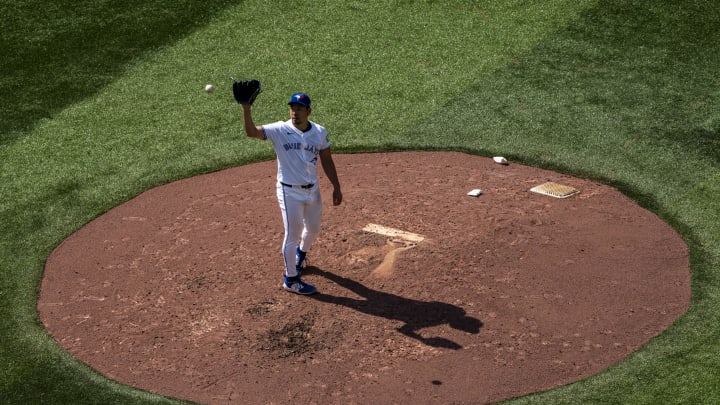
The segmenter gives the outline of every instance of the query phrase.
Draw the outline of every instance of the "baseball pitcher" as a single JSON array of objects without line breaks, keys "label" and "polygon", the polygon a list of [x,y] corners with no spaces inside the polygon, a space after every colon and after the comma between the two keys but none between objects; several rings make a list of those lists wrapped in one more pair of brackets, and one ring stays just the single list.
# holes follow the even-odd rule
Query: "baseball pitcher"
[{"label": "baseball pitcher", "polygon": [[310,97],[304,93],[293,93],[288,103],[290,119],[260,126],[254,124],[251,112],[252,103],[260,92],[260,83],[256,80],[234,81],[233,86],[233,93],[236,100],[243,108],[244,129],[248,137],[271,141],[277,156],[278,165],[276,191],[279,204],[282,213],[285,232],[282,250],[285,265],[283,284],[285,290],[299,294],[312,294],[316,292],[316,287],[302,281],[301,277],[306,256],[321,229],[322,204],[317,171],[318,159],[333,188],[333,205],[339,205],[342,201],[342,194],[334,162],[331,154],[327,131],[324,127],[307,119],[312,111]]}]

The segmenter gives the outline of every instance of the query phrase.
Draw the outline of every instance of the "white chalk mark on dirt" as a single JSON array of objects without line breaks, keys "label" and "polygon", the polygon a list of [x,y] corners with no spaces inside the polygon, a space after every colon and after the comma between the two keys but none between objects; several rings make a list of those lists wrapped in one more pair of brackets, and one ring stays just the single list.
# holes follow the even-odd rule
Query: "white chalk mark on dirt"
[{"label": "white chalk mark on dirt", "polygon": [[376,224],[369,224],[362,229],[367,232],[375,233],[390,237],[385,250],[387,251],[383,260],[380,265],[373,270],[370,274],[371,277],[380,277],[384,278],[392,275],[394,265],[398,253],[413,248],[419,243],[425,240],[424,236],[418,234],[405,231]]}]

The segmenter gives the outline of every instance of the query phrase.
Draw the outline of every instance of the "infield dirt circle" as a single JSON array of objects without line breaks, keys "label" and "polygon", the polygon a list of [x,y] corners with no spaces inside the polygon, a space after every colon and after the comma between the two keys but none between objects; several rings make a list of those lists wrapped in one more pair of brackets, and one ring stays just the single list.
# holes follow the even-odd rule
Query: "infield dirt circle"
[{"label": "infield dirt circle", "polygon": [[[275,161],[253,164],[187,179],[152,189],[93,220],[58,246],[48,258],[37,309],[50,334],[70,353],[111,379],[157,393],[204,403],[470,403],[487,403],[560,386],[593,375],[616,363],[671,325],[690,306],[689,250],[679,235],[659,218],[609,186],[517,164],[498,165],[490,158],[457,153],[408,152],[400,153],[334,155],[344,193],[343,205],[332,207],[329,183],[321,177],[324,202],[323,231],[310,253],[306,281],[319,287],[319,295],[299,296],[280,289],[282,222],[275,194]],[[581,190],[571,198],[559,199],[528,191],[549,180]],[[476,187],[484,191],[478,198],[466,194]]]}]

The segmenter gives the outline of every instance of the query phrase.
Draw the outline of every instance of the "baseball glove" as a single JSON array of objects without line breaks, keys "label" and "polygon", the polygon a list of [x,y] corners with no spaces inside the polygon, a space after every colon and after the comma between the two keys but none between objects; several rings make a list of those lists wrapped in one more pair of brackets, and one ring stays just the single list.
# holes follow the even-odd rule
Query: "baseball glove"
[{"label": "baseball glove", "polygon": [[256,98],[261,92],[261,83],[257,80],[243,80],[241,81],[233,81],[233,95],[235,99],[238,104],[248,104],[252,105]]}]

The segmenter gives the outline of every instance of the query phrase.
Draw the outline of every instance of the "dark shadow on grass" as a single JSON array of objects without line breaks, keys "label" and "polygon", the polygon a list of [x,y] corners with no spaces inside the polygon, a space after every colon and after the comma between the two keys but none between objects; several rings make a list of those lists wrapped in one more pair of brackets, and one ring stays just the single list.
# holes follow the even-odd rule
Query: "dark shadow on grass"
[{"label": "dark shadow on grass", "polygon": [[423,337],[418,333],[421,329],[446,324],[455,329],[474,334],[479,333],[483,324],[480,320],[466,315],[466,311],[457,306],[437,301],[422,301],[406,298],[393,294],[371,289],[356,281],[312,266],[308,266],[307,271],[321,276],[362,297],[358,299],[342,296],[337,296],[320,293],[310,296],[316,300],[336,305],[341,305],[369,315],[405,322],[397,331],[407,336],[417,340],[428,346],[458,350],[462,348],[457,342],[441,337]]},{"label": "dark shadow on grass", "polygon": [[206,24],[221,11],[242,1],[220,0],[181,0],[169,2],[150,2],[135,0],[118,2],[56,1],[25,0],[0,4],[0,24],[3,28],[3,38],[0,42],[1,57],[0,63],[0,145],[10,143],[20,137],[40,120],[49,118],[66,107],[86,98],[113,81],[126,70],[126,66],[149,52],[174,42]]}]

